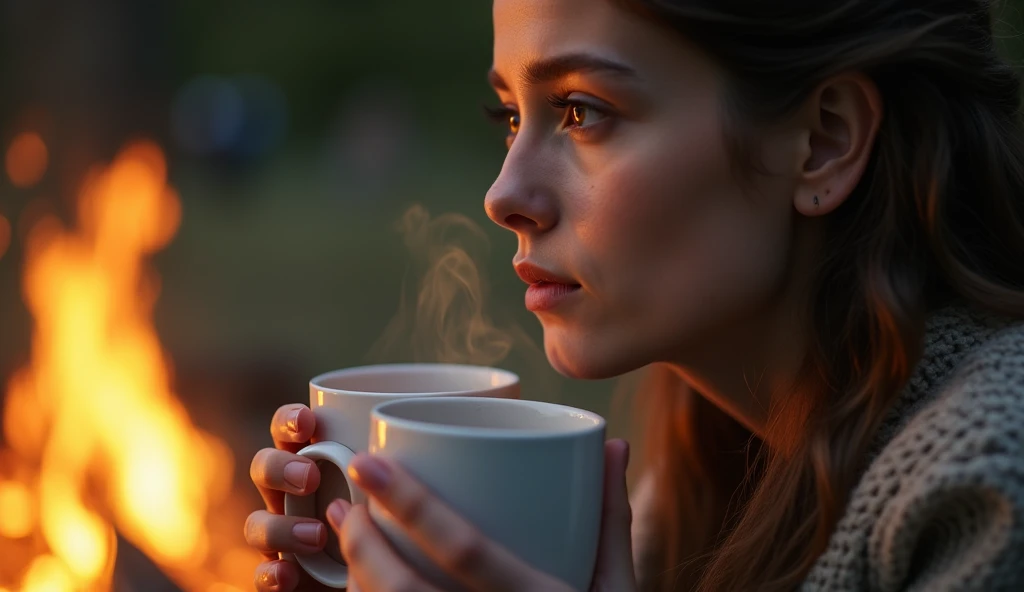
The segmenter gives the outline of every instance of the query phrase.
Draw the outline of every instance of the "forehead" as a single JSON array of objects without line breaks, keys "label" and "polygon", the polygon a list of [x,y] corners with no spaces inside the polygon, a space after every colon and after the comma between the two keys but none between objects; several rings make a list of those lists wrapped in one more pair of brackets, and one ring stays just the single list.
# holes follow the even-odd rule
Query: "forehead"
[{"label": "forehead", "polygon": [[622,9],[610,0],[493,0],[494,44],[494,69],[505,75],[511,75],[524,63],[556,55],[574,53],[587,53],[618,60],[633,62],[664,58],[667,50],[674,45],[678,51],[678,39],[659,27],[635,14]]}]

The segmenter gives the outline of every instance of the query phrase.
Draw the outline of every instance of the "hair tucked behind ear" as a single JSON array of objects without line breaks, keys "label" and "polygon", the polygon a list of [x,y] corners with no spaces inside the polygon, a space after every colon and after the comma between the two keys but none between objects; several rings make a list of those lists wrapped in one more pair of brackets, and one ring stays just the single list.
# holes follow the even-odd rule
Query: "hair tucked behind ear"
[{"label": "hair tucked behind ear", "polygon": [[998,57],[992,36],[991,2],[979,0],[815,0],[780,2],[757,0],[635,0],[624,4],[676,32],[720,63],[728,77],[729,134],[739,158],[752,153],[759,126],[793,113],[815,87],[831,76],[852,70],[869,75],[880,91],[885,111],[869,167],[853,195],[827,217],[826,245],[814,280],[808,353],[800,380],[791,395],[802,415],[783,424],[770,417],[768,441],[786,445],[763,451],[752,464],[715,436],[740,429],[736,423],[665,375],[661,387],[643,397],[658,412],[649,416],[648,460],[658,486],[655,513],[664,518],[657,536],[661,552],[651,588],[666,590],[788,590],[797,586],[824,549],[860,473],[879,425],[919,359],[925,320],[935,308],[956,299],[1008,316],[1024,317],[1024,136],[1019,115],[1021,85],[1014,69]]}]

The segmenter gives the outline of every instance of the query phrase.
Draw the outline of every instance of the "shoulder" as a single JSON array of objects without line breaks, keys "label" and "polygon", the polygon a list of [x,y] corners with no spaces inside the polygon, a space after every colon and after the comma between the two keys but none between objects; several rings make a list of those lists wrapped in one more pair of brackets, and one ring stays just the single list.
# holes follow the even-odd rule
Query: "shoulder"
[{"label": "shoulder", "polygon": [[[812,571],[807,588],[853,589],[898,590],[1019,590],[1024,588],[1024,324],[1016,323],[992,331],[966,345],[962,354],[945,368],[936,368],[926,396],[914,397],[893,423],[894,431],[874,457],[854,491],[827,550]],[[950,352],[958,345],[946,343]]]},{"label": "shoulder", "polygon": [[1024,463],[1021,446],[1024,433],[1024,324],[1016,324],[997,332],[963,358],[942,383],[935,388],[934,397],[904,420],[899,431],[882,450],[874,464],[893,464],[904,477],[928,474],[944,467],[951,470],[1006,458]]},{"label": "shoulder", "polygon": [[966,355],[937,390],[934,399],[916,413],[884,448],[869,469],[874,487],[887,488],[889,494],[871,531],[868,548],[869,563],[873,565],[871,583],[881,589],[1020,589],[1024,584],[1024,472],[1024,325],[1017,324],[996,332]]}]

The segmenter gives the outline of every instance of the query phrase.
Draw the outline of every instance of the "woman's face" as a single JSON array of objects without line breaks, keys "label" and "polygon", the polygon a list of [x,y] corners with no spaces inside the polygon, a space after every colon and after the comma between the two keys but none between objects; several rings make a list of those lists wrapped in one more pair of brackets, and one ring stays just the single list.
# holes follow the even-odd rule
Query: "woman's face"
[{"label": "woman's face", "polygon": [[[726,150],[722,111],[723,87],[719,69],[673,33],[620,8],[608,0],[495,0],[493,7],[495,41],[492,82],[507,113],[501,116],[509,123],[509,150],[501,172],[486,196],[487,214],[497,223],[515,232],[519,242],[514,264],[527,281],[552,280],[529,287],[526,302],[543,324],[547,357],[559,372],[579,378],[605,378],[660,361],[685,362],[721,334],[732,333],[764,312],[785,289],[794,231],[793,174],[738,179]],[[797,159],[784,152],[795,143],[762,137],[767,166],[782,169]]]}]

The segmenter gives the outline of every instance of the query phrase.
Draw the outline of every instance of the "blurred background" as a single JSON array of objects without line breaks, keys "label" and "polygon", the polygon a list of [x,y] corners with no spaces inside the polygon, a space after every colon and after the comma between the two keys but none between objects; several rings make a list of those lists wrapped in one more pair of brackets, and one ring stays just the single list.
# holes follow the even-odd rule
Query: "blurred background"
[{"label": "blurred background", "polygon": [[[438,305],[468,310],[462,321],[486,323],[482,346],[453,354],[460,361],[496,364],[521,373],[525,397],[586,407],[609,416],[611,436],[628,435],[624,381],[577,382],[556,375],[543,358],[540,326],[522,305],[524,287],[510,268],[515,239],[486,220],[481,201],[504,156],[503,132],[485,119],[481,106],[495,101],[484,79],[491,57],[490,2],[454,0],[443,5],[405,0],[377,3],[316,0],[290,4],[229,0],[2,0],[0,8],[0,373],[4,435],[0,448],[0,590],[246,590],[257,558],[241,545],[243,517],[261,504],[247,477],[250,458],[270,442],[267,427],[274,409],[285,403],[307,401],[307,379],[326,370],[371,362],[430,359],[431,336],[381,342],[382,335],[422,330],[404,308],[425,276],[455,273],[480,285]],[[1015,61],[1022,57],[1018,1],[1000,6],[1001,41]],[[453,272],[432,267],[446,240],[463,249],[465,265]]]}]

